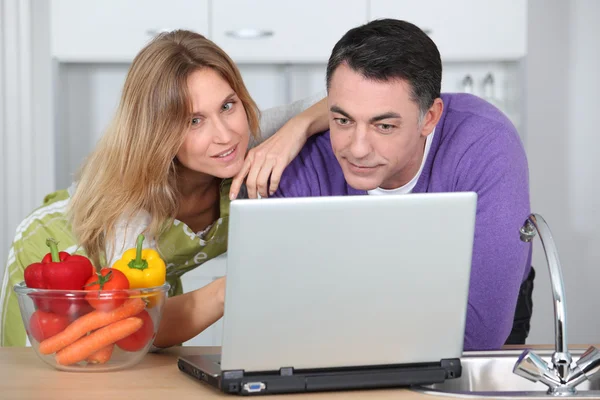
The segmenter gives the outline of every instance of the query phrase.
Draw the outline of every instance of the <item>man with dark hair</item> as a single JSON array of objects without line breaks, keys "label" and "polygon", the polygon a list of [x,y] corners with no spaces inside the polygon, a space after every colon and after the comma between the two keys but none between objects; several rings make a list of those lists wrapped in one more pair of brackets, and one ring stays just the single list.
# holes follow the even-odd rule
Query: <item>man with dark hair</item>
[{"label": "man with dark hair", "polygon": [[[464,345],[465,350],[497,349],[506,343],[525,343],[531,315],[531,245],[520,241],[518,230],[530,213],[527,160],[521,141],[512,123],[497,109],[478,97],[466,94],[441,94],[442,63],[435,43],[419,28],[408,22],[386,19],[377,20],[351,30],[335,45],[327,66],[327,81],[330,131],[312,137],[284,172],[274,197],[296,197],[342,195],[390,195],[410,193],[475,191],[478,195],[475,235]],[[523,288],[529,288],[522,303],[516,301]],[[398,254],[398,262],[402,264],[402,255]]]}]

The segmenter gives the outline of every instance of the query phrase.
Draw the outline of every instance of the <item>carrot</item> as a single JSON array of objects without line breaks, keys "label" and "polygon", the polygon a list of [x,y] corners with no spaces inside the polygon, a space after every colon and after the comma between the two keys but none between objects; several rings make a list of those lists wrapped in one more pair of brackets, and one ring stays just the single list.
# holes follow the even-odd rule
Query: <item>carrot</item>
[{"label": "carrot", "polygon": [[84,360],[91,355],[113,343],[126,337],[140,329],[143,324],[142,319],[135,317],[131,317],[112,323],[74,342],[56,353],[55,358],[56,362],[60,365],[70,365]]},{"label": "carrot", "polygon": [[91,364],[103,364],[109,361],[112,355],[114,347],[114,344],[111,344],[97,351],[86,358],[86,361]]},{"label": "carrot", "polygon": [[106,326],[110,324],[138,314],[145,308],[145,302],[140,298],[130,298],[122,305],[111,311],[105,311],[95,310],[75,320],[61,332],[49,338],[42,341],[39,346],[39,353],[46,355],[54,353],[62,349],[71,344],[93,330]]}]

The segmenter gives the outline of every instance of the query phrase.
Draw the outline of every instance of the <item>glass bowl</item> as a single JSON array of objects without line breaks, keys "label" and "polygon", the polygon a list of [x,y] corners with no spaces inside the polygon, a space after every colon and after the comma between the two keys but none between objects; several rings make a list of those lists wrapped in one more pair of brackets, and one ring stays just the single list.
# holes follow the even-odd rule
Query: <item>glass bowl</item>
[{"label": "glass bowl", "polygon": [[13,287],[17,295],[21,315],[30,343],[39,358],[56,369],[67,371],[85,371],[94,372],[118,370],[133,366],[141,361],[151,347],[157,332],[170,285],[166,283],[161,286],[141,289],[95,291],[87,290],[58,290],[29,288],[22,282]]}]

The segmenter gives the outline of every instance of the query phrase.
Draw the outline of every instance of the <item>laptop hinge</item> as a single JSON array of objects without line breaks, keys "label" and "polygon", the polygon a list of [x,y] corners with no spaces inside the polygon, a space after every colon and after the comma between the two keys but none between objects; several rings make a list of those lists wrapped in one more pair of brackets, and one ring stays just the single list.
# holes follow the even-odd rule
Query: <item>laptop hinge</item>
[{"label": "laptop hinge", "polygon": [[283,367],[279,369],[280,375],[281,376],[292,376],[294,375],[294,371],[293,367]]},{"label": "laptop hinge", "polygon": [[223,378],[228,380],[233,379],[240,379],[244,377],[244,370],[233,370],[229,371],[224,371],[222,377],[223,375]]},{"label": "laptop hinge", "polygon": [[462,365],[460,359],[442,359],[440,363],[441,368],[445,370],[445,374],[446,374],[445,378],[448,379],[459,378],[462,374]]}]

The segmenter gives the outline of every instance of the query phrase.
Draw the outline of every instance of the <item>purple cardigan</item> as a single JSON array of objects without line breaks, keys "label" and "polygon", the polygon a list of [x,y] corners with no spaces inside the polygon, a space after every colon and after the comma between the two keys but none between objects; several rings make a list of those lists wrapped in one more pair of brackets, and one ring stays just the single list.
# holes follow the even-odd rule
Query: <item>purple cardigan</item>
[{"label": "purple cardigan", "polygon": [[[477,212],[464,345],[465,350],[499,349],[504,343],[511,331],[519,289],[529,272],[531,260],[531,245],[520,241],[519,230],[530,212],[527,157],[518,134],[511,122],[497,109],[478,97],[466,94],[443,94],[444,111],[436,128],[435,135],[421,175],[412,193],[436,192],[475,191],[478,195]],[[300,197],[368,194],[350,187],[346,182],[342,170],[333,153],[328,131],[310,139],[300,153],[285,170],[275,197]]]}]

